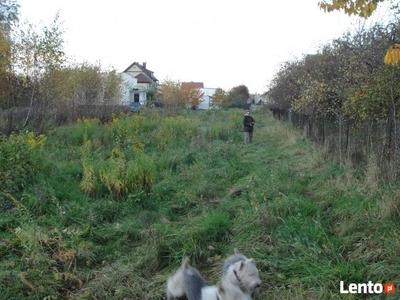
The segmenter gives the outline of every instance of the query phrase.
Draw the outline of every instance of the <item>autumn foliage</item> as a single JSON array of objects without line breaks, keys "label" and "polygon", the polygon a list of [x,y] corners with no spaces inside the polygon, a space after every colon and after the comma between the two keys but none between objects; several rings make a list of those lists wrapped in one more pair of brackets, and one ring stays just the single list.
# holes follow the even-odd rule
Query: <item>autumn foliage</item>
[{"label": "autumn foliage", "polygon": [[400,61],[400,44],[399,44],[395,43],[397,44],[392,45],[387,52],[384,58],[384,63],[388,65],[397,65]]},{"label": "autumn foliage", "polygon": [[186,100],[187,105],[194,108],[199,106],[202,100],[202,98],[204,94],[204,92],[202,92],[201,88],[204,88],[203,83],[191,82],[182,82],[181,87],[184,97]]},{"label": "autumn foliage", "polygon": [[212,103],[214,107],[225,108],[227,108],[229,105],[230,104],[227,92],[221,88],[217,88],[215,91],[215,92],[212,99]]},{"label": "autumn foliage", "polygon": [[305,135],[317,142],[322,143],[330,151],[337,154],[341,163],[349,161],[357,165],[367,163],[371,159],[378,159],[378,164],[386,175],[396,177],[400,168],[400,133],[398,127],[400,120],[399,114],[400,98],[400,70],[397,65],[400,57],[400,50],[397,44],[391,47],[389,53],[385,56],[387,45],[391,43],[393,32],[385,27],[377,25],[370,29],[346,35],[322,47],[316,54],[310,55],[291,61],[286,62],[275,76],[268,94],[272,108],[279,109],[286,112],[285,117],[304,130]]},{"label": "autumn foliage", "polygon": [[27,22],[18,27],[14,27],[18,20],[17,15],[18,7],[14,1],[0,1],[0,108],[3,109],[0,121],[0,132],[8,134],[14,131],[29,128],[41,133],[53,126],[76,120],[80,116],[92,117],[94,113],[104,119],[110,119],[114,110],[122,111],[123,107],[117,107],[122,95],[122,80],[115,70],[106,70],[99,64],[79,63],[71,61],[65,53],[62,23],[57,14],[51,23],[40,28]]},{"label": "autumn foliage", "polygon": [[346,14],[351,15],[356,15],[364,18],[368,18],[376,9],[379,3],[386,0],[331,0],[329,1],[323,1],[318,3],[321,9],[327,12],[330,12],[336,10],[343,10]]},{"label": "autumn foliage", "polygon": [[[379,4],[389,0],[331,0],[329,1],[323,1],[318,3],[319,7],[325,11],[325,12],[329,12],[337,10],[342,11],[349,15],[355,15],[364,18],[369,18],[372,14],[377,8]],[[386,53],[384,57],[384,63],[388,65],[396,65],[400,63],[400,44],[394,42],[389,48]],[[396,5],[392,7],[396,9]]]}]

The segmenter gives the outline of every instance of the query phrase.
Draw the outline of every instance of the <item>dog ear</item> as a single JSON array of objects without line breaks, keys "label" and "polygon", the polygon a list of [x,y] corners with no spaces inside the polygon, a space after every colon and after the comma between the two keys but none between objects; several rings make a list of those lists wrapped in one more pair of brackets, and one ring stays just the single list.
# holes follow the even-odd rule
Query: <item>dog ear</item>
[{"label": "dog ear", "polygon": [[239,261],[238,264],[238,269],[239,271],[243,269],[242,268],[244,267],[244,261]]},{"label": "dog ear", "polygon": [[246,263],[251,263],[255,265],[256,265],[256,263],[254,259],[252,258],[249,259],[248,260],[247,258]]},{"label": "dog ear", "polygon": [[184,268],[187,268],[189,265],[190,260],[188,256],[184,256],[182,262],[181,266]]},{"label": "dog ear", "polygon": [[236,247],[235,249],[234,247],[234,254],[236,255],[241,254]]}]

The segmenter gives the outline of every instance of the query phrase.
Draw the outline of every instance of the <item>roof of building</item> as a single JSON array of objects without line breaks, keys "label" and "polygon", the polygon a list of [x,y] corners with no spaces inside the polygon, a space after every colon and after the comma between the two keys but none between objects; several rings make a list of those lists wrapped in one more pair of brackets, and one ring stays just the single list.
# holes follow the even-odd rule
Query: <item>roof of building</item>
[{"label": "roof of building", "polygon": [[182,82],[181,84],[183,89],[184,88],[191,88],[195,89],[204,88],[204,83],[202,82],[196,82],[190,81],[192,82]]},{"label": "roof of building", "polygon": [[[154,76],[154,72],[146,68],[146,63],[140,64],[138,62],[134,62],[127,68],[122,72],[124,73],[126,72],[134,66],[136,65],[148,78],[154,82],[158,82],[158,79]],[[140,74],[139,75],[135,77],[138,78],[138,83],[148,83],[152,81],[143,81],[141,82],[138,77]]]},{"label": "roof of building", "polygon": [[136,78],[138,83],[149,83],[153,82],[149,79],[150,78],[142,73],[141,73],[136,76],[134,77]]}]

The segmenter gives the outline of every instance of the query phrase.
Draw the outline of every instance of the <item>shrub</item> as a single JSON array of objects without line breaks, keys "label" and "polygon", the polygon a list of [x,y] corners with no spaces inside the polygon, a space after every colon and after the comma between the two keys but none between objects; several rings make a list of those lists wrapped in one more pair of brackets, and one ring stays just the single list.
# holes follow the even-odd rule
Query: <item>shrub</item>
[{"label": "shrub", "polygon": [[43,169],[43,151],[46,139],[45,135],[36,135],[32,132],[21,134],[11,134],[8,138],[4,137],[0,139],[0,191],[11,193],[20,191],[35,180],[35,175]]}]

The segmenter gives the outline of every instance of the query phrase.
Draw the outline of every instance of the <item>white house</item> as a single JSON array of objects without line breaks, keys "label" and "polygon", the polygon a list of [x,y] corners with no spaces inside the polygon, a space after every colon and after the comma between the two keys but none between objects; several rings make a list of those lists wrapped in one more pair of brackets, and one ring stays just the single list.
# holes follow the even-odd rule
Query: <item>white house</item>
[{"label": "white house", "polygon": [[120,102],[122,102],[119,104],[125,105],[129,105],[133,100],[131,102],[131,97],[132,91],[133,91],[137,89],[137,79],[132,77],[131,75],[125,73],[121,73],[120,76],[122,80],[122,98]]},{"label": "white house", "polygon": [[212,98],[216,90],[216,88],[205,88],[203,82],[196,82],[190,81],[192,82],[182,82],[182,87],[190,88],[193,89],[197,89],[201,91],[203,95],[201,99],[200,98],[200,103],[197,107],[197,109],[200,109],[205,110],[210,109],[217,108],[212,105]]},{"label": "white house", "polygon": [[125,105],[129,105],[133,102],[139,103],[143,106],[147,105],[147,95],[149,91],[154,92],[158,85],[158,80],[154,77],[154,73],[146,68],[146,63],[140,64],[134,61],[128,68],[124,70],[121,74],[124,84],[123,98],[121,104]]},{"label": "white house", "polygon": [[202,98],[199,107],[198,105],[198,109],[202,109],[206,110],[208,109],[212,109],[219,108],[212,105],[212,98],[216,90],[216,88],[203,88],[205,87],[199,89],[203,92],[203,96]]}]

